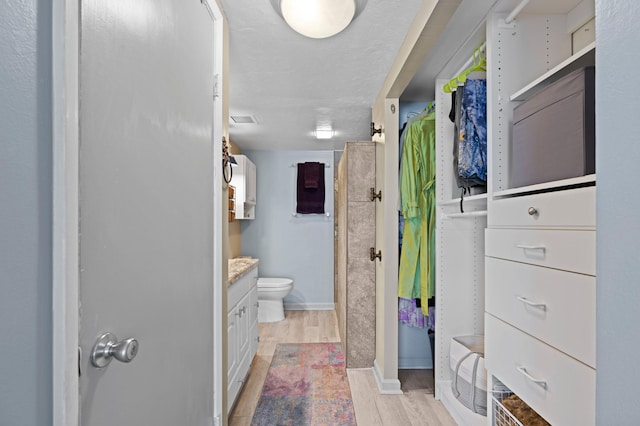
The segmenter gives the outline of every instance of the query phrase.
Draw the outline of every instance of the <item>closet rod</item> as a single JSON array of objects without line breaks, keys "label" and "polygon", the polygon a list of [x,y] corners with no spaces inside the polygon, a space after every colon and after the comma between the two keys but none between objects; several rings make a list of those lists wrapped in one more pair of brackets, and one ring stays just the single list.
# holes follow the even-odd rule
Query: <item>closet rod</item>
[{"label": "closet rod", "polygon": [[443,219],[447,219],[464,218],[472,217],[487,216],[487,211],[485,210],[481,210],[483,211],[474,211],[466,213],[461,213],[443,214]]},{"label": "closet rod", "polygon": [[510,24],[530,1],[531,0],[522,0],[513,10],[507,17],[504,22],[507,24]]}]

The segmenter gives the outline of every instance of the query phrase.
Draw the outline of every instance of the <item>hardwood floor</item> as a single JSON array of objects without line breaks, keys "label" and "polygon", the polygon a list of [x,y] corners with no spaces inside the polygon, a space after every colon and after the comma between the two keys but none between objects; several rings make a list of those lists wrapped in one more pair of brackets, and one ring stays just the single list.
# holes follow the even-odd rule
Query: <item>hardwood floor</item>
[{"label": "hardwood floor", "polygon": [[[433,380],[431,370],[400,370],[399,375],[402,385],[403,395],[379,395],[373,372],[369,369],[348,369],[347,372],[358,426],[375,426],[440,425],[447,426],[456,424],[441,403],[433,398]],[[264,381],[277,343],[295,343],[336,342],[340,340],[334,311],[286,311],[286,320],[275,323],[259,323],[260,344],[252,365],[247,382],[240,394],[229,419],[229,426],[249,426],[258,402]]]}]

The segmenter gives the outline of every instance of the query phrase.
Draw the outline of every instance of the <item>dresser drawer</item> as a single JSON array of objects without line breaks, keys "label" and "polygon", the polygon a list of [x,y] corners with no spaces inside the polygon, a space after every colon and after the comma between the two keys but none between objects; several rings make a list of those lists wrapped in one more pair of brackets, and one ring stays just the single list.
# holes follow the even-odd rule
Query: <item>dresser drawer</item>
[{"label": "dresser drawer", "polygon": [[595,369],[596,326],[595,311],[595,277],[551,269],[487,257],[485,267],[486,276],[485,285],[486,292],[485,305],[487,312],[581,361]]},{"label": "dresser drawer", "polygon": [[488,217],[488,227],[536,227],[559,228],[586,228],[595,229],[596,224],[595,215],[595,187],[589,187],[523,196],[499,199],[493,201],[491,207],[491,213]]},{"label": "dresser drawer", "polygon": [[485,252],[486,256],[494,257],[591,275],[596,275],[595,264],[596,252],[595,248],[596,240],[596,231],[561,230],[487,229],[485,236]]},{"label": "dresser drawer", "polygon": [[579,425],[583,426],[595,424],[595,370],[505,323],[489,314],[485,315],[485,362],[488,370],[537,412],[553,425]]}]

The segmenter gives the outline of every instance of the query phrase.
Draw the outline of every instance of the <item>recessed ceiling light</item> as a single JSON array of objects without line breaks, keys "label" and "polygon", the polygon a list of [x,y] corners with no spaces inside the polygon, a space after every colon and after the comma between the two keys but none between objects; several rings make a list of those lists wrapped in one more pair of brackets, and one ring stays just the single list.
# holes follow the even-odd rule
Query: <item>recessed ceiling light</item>
[{"label": "recessed ceiling light", "polygon": [[335,133],[333,129],[329,128],[327,129],[315,129],[314,133],[317,139],[331,139],[334,135]]}]

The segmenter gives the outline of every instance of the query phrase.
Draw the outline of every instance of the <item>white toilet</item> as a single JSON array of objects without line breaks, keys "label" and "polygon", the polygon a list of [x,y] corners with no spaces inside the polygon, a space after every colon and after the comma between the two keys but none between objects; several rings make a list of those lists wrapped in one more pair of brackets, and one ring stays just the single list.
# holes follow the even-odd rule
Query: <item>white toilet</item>
[{"label": "white toilet", "polygon": [[288,295],[291,290],[293,285],[293,280],[286,278],[258,278],[257,286],[258,290],[258,299],[259,303],[258,314],[258,322],[276,322],[284,319],[283,299]]}]

